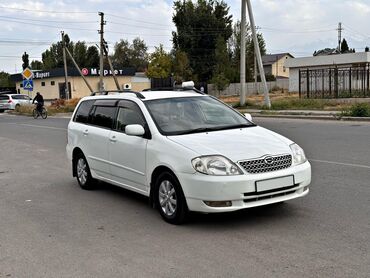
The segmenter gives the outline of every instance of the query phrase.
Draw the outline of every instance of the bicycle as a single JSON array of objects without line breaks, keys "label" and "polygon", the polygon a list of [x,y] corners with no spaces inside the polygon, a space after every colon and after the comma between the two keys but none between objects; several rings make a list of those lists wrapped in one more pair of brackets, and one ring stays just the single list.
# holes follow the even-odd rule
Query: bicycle
[{"label": "bicycle", "polygon": [[43,106],[41,110],[41,113],[37,108],[37,104],[33,110],[33,115],[34,119],[36,119],[40,116],[44,119],[48,118],[47,117],[47,111],[45,107]]}]

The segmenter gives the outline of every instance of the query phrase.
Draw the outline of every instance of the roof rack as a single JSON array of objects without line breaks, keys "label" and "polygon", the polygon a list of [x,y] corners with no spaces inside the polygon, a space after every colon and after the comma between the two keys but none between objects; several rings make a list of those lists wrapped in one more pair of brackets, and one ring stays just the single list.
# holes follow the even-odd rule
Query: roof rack
[{"label": "roof rack", "polygon": [[108,95],[110,93],[129,93],[137,95],[135,96],[141,99],[145,99],[145,97],[139,92],[128,90],[105,90],[107,91],[102,91],[102,93],[98,92],[94,92],[90,95],[92,96],[96,96],[97,94],[104,95]]},{"label": "roof rack", "polygon": [[158,88],[152,88],[144,89],[143,92],[150,91],[179,91],[183,92],[188,91],[193,91],[200,94],[204,95],[206,94],[197,89],[193,87],[160,87]]}]

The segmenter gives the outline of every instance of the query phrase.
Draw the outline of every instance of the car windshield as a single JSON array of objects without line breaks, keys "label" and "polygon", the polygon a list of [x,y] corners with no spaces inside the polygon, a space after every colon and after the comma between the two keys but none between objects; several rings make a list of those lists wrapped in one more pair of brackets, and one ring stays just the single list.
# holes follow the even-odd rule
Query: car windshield
[{"label": "car windshield", "polygon": [[223,103],[209,96],[202,97],[192,97],[170,98],[144,101],[160,132],[164,135],[177,135],[212,131],[247,127],[256,126],[244,117]]}]

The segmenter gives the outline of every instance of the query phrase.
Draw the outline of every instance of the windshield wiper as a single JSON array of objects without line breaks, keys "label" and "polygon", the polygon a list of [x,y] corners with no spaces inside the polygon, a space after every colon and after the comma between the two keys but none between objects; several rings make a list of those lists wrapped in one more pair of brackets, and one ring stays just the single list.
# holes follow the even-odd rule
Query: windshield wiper
[{"label": "windshield wiper", "polygon": [[254,124],[238,124],[236,125],[225,126],[215,127],[204,127],[188,130],[178,132],[174,135],[182,135],[196,133],[206,132],[223,130],[241,128],[257,126]]},{"label": "windshield wiper", "polygon": [[182,135],[186,134],[197,133],[213,131],[220,130],[217,128],[210,128],[206,127],[202,127],[200,128],[199,128],[188,130],[177,132],[176,135]]}]

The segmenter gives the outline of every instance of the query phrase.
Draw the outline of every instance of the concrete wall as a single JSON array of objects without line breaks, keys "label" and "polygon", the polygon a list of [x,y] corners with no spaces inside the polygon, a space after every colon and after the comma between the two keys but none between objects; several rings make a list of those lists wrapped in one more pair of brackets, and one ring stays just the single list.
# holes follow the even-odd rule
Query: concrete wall
[{"label": "concrete wall", "polygon": [[[34,88],[33,92],[29,92],[20,87],[22,82],[16,82],[16,90],[23,94],[27,94],[32,97],[34,96],[36,92],[40,92],[46,100],[51,100],[59,97],[59,83],[64,83],[64,77],[51,77],[53,78],[34,79]],[[143,89],[150,88],[150,81],[147,77],[127,76],[117,76],[117,78],[122,90],[123,85],[128,83],[131,84],[133,91],[142,91]],[[69,77],[68,80],[71,85],[72,98],[81,98],[90,95],[90,91],[81,77]],[[106,91],[107,90],[117,90],[114,80],[112,76],[108,76],[103,78]],[[99,87],[99,77],[87,77],[86,78],[94,91],[98,91]],[[44,86],[42,86],[42,82],[44,82]],[[51,84],[54,82],[54,85]]]},{"label": "concrete wall", "polygon": [[[240,83],[231,83],[225,90],[220,93],[214,87],[212,84],[208,84],[208,94],[215,96],[233,96],[240,95],[241,90],[241,86]],[[249,82],[247,83],[246,84],[247,92],[247,96],[252,95],[259,94],[263,94],[263,86],[261,82],[257,82],[257,91],[254,82]],[[268,89],[270,90],[276,86],[280,88],[288,90],[289,86],[289,80],[287,79],[282,79],[275,81],[267,82]]]}]

